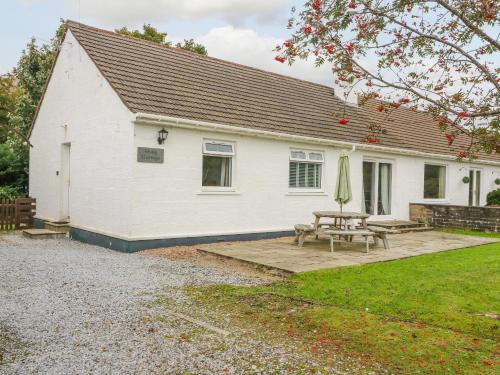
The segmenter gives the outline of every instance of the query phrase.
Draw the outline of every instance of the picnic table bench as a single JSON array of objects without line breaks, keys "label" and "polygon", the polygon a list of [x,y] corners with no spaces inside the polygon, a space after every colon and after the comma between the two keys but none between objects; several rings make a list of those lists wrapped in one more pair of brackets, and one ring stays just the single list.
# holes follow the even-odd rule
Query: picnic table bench
[{"label": "picnic table bench", "polygon": [[[343,238],[347,241],[351,242],[354,236],[362,236],[365,240],[366,248],[366,252],[369,253],[369,239],[373,238],[374,244],[378,246],[378,239],[382,240],[385,249],[389,251],[389,243],[386,235],[391,231],[385,228],[374,226],[368,226],[365,221],[369,216],[368,214],[352,212],[322,211],[316,211],[312,213],[316,218],[313,225],[303,224],[295,224],[295,241],[298,242],[298,246],[302,248],[305,238],[309,235],[315,235],[317,240],[320,234],[330,235],[330,249],[333,253],[335,249],[335,242],[339,242]],[[334,219],[333,223],[328,223],[320,222],[320,219],[325,217]],[[351,222],[354,218],[361,221],[361,226],[357,228]]]}]

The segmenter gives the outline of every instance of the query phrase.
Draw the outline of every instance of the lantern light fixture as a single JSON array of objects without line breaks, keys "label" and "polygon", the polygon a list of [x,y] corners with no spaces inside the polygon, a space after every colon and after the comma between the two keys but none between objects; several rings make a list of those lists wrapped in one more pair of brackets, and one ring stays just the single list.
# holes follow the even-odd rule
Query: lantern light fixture
[{"label": "lantern light fixture", "polygon": [[163,129],[158,132],[158,142],[160,145],[164,144],[164,143],[168,136],[168,131],[163,128]]}]

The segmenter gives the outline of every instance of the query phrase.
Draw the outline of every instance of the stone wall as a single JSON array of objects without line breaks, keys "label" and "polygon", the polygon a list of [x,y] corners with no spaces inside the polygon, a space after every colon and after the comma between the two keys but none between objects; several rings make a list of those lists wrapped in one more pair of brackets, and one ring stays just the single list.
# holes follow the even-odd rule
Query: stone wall
[{"label": "stone wall", "polygon": [[481,231],[500,232],[500,207],[475,207],[451,205],[439,204],[432,204],[410,203],[410,219],[416,221],[420,218],[424,217],[429,225],[436,227],[443,227]]}]

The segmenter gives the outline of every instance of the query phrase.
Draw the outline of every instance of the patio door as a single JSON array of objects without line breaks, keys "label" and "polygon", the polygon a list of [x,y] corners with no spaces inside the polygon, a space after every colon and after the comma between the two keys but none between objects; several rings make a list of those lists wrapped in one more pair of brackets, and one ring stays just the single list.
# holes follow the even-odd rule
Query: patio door
[{"label": "patio door", "polygon": [[371,215],[382,216],[391,215],[392,205],[392,164],[387,162],[371,161],[363,161],[363,184],[362,211]]},{"label": "patio door", "polygon": [[469,187],[468,206],[480,206],[480,197],[481,175],[481,171],[477,169],[469,169]]}]

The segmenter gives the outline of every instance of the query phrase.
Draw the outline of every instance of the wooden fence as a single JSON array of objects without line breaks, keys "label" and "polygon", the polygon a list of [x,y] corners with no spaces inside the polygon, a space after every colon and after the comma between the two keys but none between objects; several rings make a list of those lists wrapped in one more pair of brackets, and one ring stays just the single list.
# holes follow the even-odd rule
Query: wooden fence
[{"label": "wooden fence", "polygon": [[8,199],[2,198],[0,201],[0,231],[30,228],[33,226],[33,218],[36,212],[36,199],[32,198],[26,198]]}]

